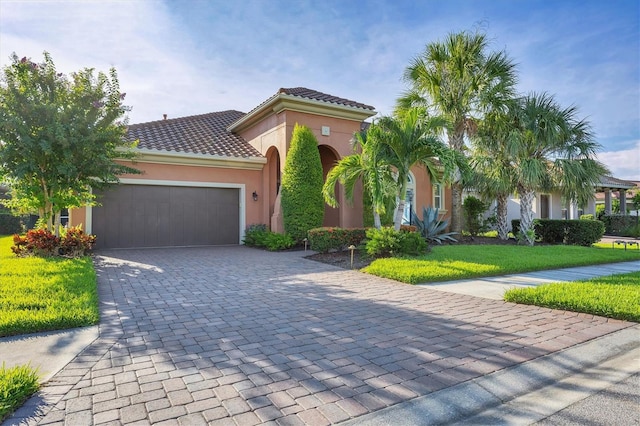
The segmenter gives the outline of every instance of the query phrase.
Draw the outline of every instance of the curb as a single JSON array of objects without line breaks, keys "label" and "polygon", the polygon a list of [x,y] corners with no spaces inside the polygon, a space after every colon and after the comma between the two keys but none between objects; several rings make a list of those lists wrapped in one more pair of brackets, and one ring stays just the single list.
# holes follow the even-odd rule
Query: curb
[{"label": "curb", "polygon": [[[545,418],[554,413],[600,389],[604,388],[633,374],[639,370],[637,362],[629,362],[640,357],[640,325],[635,325],[579,345],[445,389],[356,418],[340,424],[349,426],[354,425],[379,426],[393,424],[416,425],[455,424],[497,424],[527,424]],[[552,391],[555,387],[557,391],[563,388],[572,393],[574,397],[561,399]],[[545,408],[533,403],[540,398],[545,398]],[[555,398],[552,404],[548,397]],[[572,389],[577,385],[581,390]]]}]

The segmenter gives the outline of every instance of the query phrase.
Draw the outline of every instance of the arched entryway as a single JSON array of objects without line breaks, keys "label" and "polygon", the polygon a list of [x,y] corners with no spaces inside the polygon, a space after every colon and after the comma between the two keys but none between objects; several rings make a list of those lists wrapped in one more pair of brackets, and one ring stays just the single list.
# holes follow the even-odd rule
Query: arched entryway
[{"label": "arched entryway", "polygon": [[283,228],[279,202],[278,198],[281,180],[281,168],[280,155],[278,149],[275,147],[270,147],[266,154],[267,162],[266,166],[267,198],[269,224],[272,231],[277,232],[284,232]]},{"label": "arched entryway", "polygon": [[[318,148],[320,154],[323,170],[323,180],[325,180],[329,171],[336,163],[339,159],[338,154],[330,147],[326,145],[319,145]],[[325,206],[323,226],[332,227],[336,227],[340,226],[340,207],[336,208],[333,208],[326,204]],[[336,186],[335,193],[339,203],[342,203],[338,187]]]}]

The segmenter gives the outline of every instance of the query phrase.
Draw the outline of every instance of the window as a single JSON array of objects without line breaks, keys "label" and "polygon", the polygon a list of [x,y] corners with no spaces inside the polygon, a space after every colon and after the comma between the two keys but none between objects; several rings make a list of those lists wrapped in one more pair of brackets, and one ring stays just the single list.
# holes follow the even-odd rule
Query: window
[{"label": "window", "polygon": [[67,227],[67,226],[69,222],[69,213],[68,209],[64,208],[66,209],[62,209],[60,213],[60,222],[62,226]]},{"label": "window", "polygon": [[443,185],[438,183],[434,183],[432,186],[433,190],[433,207],[442,210],[444,210],[444,189]]}]

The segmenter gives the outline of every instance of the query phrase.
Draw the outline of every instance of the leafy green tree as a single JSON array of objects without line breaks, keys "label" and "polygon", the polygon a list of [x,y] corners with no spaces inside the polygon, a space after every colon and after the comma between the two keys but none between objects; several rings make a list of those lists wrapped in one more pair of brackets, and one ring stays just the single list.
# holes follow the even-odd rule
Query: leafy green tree
[{"label": "leafy green tree", "polygon": [[429,117],[424,108],[414,107],[392,117],[382,117],[370,133],[370,137],[377,140],[376,145],[381,152],[382,161],[392,166],[395,178],[395,194],[397,203],[394,221],[394,228],[399,231],[404,212],[407,186],[410,171],[413,166],[423,166],[432,180],[439,180],[441,175],[446,182],[450,180],[454,171],[464,167],[464,162],[460,156],[446,146],[437,136],[437,131],[441,128],[442,122],[438,117]]},{"label": "leafy green tree", "polygon": [[[479,33],[460,32],[449,34],[445,40],[428,44],[423,54],[415,58],[405,70],[404,78],[410,85],[409,91],[397,101],[399,110],[418,105],[425,105],[433,112],[445,119],[448,142],[450,147],[461,152],[465,151],[465,139],[475,132],[478,122],[487,111],[500,107],[513,97],[516,80],[515,66],[504,51],[487,53],[488,43],[486,35]],[[461,174],[452,182],[452,208],[451,227],[453,231],[460,232],[462,227],[462,202],[463,178]]]},{"label": "leafy green tree", "polygon": [[576,119],[577,111],[576,107],[563,108],[555,101],[554,97],[545,93],[532,93],[520,99],[511,110],[511,130],[506,142],[505,150],[511,159],[517,189],[520,199],[520,231],[527,244],[534,245],[532,202],[537,191],[558,190],[566,201],[575,201],[579,205],[585,205],[593,196],[593,189],[603,175],[608,173],[606,167],[595,159],[595,155],[600,146],[595,141],[588,122]]},{"label": "leafy green tree", "polygon": [[339,207],[335,194],[335,188],[338,182],[343,185],[347,200],[353,200],[354,190],[358,182],[363,181],[364,197],[368,197],[372,209],[375,228],[380,229],[381,225],[381,215],[385,215],[389,201],[393,196],[395,183],[390,165],[383,161],[382,154],[376,140],[368,137],[369,132],[376,132],[371,128],[377,125],[372,124],[366,132],[359,132],[354,135],[354,154],[342,158],[328,173],[323,189],[323,196],[326,203],[333,207]]},{"label": "leafy green tree", "polygon": [[11,185],[13,196],[11,207],[21,210],[37,211],[49,230],[58,229],[53,222],[62,209],[93,203],[92,188],[101,188],[118,182],[118,175],[125,173],[140,173],[136,169],[116,163],[115,158],[133,158],[132,144],[125,142],[127,108],[122,104],[125,94],[120,92],[116,70],[111,68],[109,75],[100,72],[96,77],[93,69],[86,68],[68,77],[57,71],[49,54],[44,52],[44,63],[36,63],[26,58],[19,59],[15,53],[11,57],[12,63],[4,68],[0,91],[0,178]]},{"label": "leafy green tree", "polygon": [[640,192],[637,192],[631,199],[634,210],[640,210]]},{"label": "leafy green tree", "polygon": [[317,141],[311,130],[307,127],[296,124],[293,131],[290,145],[286,158],[281,184],[281,200],[283,219],[285,231],[297,241],[303,240],[307,235],[308,230],[322,226],[324,214],[324,204],[322,192],[323,184],[323,171]]}]

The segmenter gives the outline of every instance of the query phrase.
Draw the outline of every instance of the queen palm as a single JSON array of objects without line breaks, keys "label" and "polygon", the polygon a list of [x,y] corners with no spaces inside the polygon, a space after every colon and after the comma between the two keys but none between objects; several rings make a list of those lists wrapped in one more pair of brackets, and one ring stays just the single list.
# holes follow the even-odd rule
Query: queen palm
[{"label": "queen palm", "polygon": [[376,146],[377,140],[367,137],[369,132],[376,132],[375,124],[370,126],[367,132],[359,132],[354,135],[354,154],[342,158],[328,173],[322,192],[326,203],[333,207],[339,207],[335,194],[335,188],[338,182],[343,185],[347,200],[353,200],[354,192],[357,183],[362,181],[366,189],[366,194],[371,197],[374,221],[374,227],[381,228],[380,216],[385,213],[389,198],[394,195],[394,182],[389,164],[382,159],[381,150]]},{"label": "queen palm", "polygon": [[576,107],[561,108],[551,95],[544,93],[531,93],[519,101],[509,114],[512,128],[506,140],[505,153],[511,160],[517,190],[520,200],[520,232],[529,245],[534,244],[532,203],[537,190],[559,190],[564,199],[584,204],[593,196],[595,186],[599,181],[600,177],[608,172],[605,166],[596,160],[595,155],[600,146],[595,141],[588,122],[576,118],[577,111]]},{"label": "queen palm", "polygon": [[[485,34],[461,32],[451,34],[443,41],[428,44],[423,54],[415,58],[405,71],[404,78],[410,85],[410,89],[398,102],[398,109],[403,109],[417,104],[425,105],[445,120],[449,147],[463,153],[465,146],[465,137],[474,133],[478,121],[486,111],[501,105],[513,96],[516,79],[515,66],[504,51],[487,54],[488,43]],[[458,176],[452,184],[452,209],[451,226],[453,231],[460,232],[462,224],[462,177]]]}]

